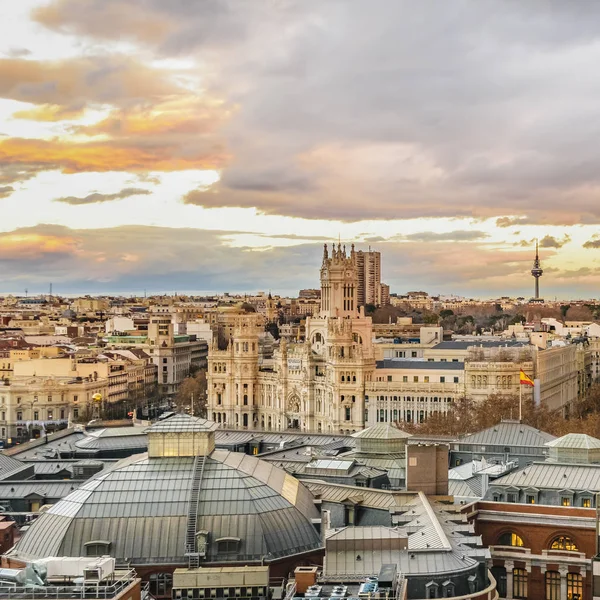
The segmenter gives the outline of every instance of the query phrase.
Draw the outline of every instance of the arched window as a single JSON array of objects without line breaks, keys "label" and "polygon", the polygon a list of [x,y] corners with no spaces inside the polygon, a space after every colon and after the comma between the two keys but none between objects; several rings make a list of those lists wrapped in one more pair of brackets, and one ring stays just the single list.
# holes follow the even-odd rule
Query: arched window
[{"label": "arched window", "polygon": [[572,573],[568,572],[567,575],[567,600],[573,600],[577,598],[581,600],[583,597],[583,579],[581,574],[577,573]]},{"label": "arched window", "polygon": [[561,576],[558,571],[547,571],[545,575],[545,585],[546,591],[545,600],[560,600],[560,588]]},{"label": "arched window", "polygon": [[526,570],[519,568],[515,568],[513,571],[513,598],[518,599],[527,599],[528,595],[528,574]]},{"label": "arched window", "polygon": [[149,592],[155,597],[170,597],[172,585],[172,573],[162,572],[160,573],[154,573],[149,576]]},{"label": "arched window", "polygon": [[550,546],[552,550],[557,550],[578,551],[578,548],[575,543],[570,537],[561,535],[554,538]]},{"label": "arched window", "polygon": [[523,539],[520,536],[513,532],[505,532],[498,538],[497,545],[523,547],[524,545]]},{"label": "arched window", "polygon": [[110,553],[111,542],[107,540],[96,540],[90,541],[84,544],[86,551],[86,556],[99,557],[109,555]]}]

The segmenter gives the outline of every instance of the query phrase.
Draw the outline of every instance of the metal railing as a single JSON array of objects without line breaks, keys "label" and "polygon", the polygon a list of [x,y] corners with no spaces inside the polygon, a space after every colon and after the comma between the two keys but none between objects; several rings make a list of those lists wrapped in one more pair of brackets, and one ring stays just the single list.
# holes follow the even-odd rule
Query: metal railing
[{"label": "metal railing", "polygon": [[4,582],[0,582],[0,598],[29,599],[53,598],[60,599],[86,598],[104,600],[114,598],[127,588],[135,583],[137,576],[134,570],[130,570],[109,585],[104,585],[100,582],[87,581],[72,585],[54,585],[40,586],[36,585],[20,586],[13,586]]}]

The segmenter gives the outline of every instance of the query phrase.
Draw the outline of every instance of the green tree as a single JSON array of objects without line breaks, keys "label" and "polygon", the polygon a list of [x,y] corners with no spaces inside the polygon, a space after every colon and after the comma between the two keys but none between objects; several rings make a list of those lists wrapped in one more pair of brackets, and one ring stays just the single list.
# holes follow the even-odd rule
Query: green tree
[{"label": "green tree", "polygon": [[452,310],[448,309],[444,309],[440,311],[439,315],[441,319],[446,319],[452,316],[454,316],[454,312]]}]

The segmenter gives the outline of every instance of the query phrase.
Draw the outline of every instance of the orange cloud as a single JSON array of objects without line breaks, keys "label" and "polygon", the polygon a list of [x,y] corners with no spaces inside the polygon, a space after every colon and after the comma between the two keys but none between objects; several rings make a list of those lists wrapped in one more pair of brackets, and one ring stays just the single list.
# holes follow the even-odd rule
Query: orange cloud
[{"label": "orange cloud", "polygon": [[114,111],[107,118],[92,125],[87,126],[75,127],[73,131],[79,134],[91,135],[106,134],[112,136],[142,136],[172,134],[204,134],[214,131],[216,127],[231,116],[233,109],[225,107],[224,103],[195,96],[179,97],[162,102],[150,108],[144,108]]},{"label": "orange cloud", "polygon": [[75,254],[78,252],[79,242],[76,237],[39,233],[24,233],[10,233],[0,236],[0,254],[6,260],[36,259],[46,255]]},{"label": "orange cloud", "polygon": [[43,122],[54,122],[69,119],[75,119],[81,117],[84,111],[84,107],[73,108],[50,104],[45,104],[31,109],[18,111],[12,114],[12,118],[27,120],[31,120]]},{"label": "orange cloud", "polygon": [[150,67],[129,57],[121,55],[75,58],[55,61],[40,61],[20,59],[0,59],[0,97],[35,104],[42,104],[61,108],[48,108],[33,117],[47,115],[61,110],[68,112],[80,110],[88,104],[108,104],[129,106],[146,103],[179,94],[184,95],[189,93],[175,81],[173,72]]},{"label": "orange cloud", "polygon": [[0,163],[11,165],[22,164],[36,164],[40,170],[49,169],[59,169],[66,173],[73,173],[87,171],[101,172],[112,171],[172,171],[192,169],[216,169],[222,167],[227,157],[223,150],[215,145],[208,148],[181,149],[174,145],[169,146],[156,144],[138,148],[132,143],[120,145],[116,142],[71,143],[58,140],[49,141],[19,138],[0,139]]}]

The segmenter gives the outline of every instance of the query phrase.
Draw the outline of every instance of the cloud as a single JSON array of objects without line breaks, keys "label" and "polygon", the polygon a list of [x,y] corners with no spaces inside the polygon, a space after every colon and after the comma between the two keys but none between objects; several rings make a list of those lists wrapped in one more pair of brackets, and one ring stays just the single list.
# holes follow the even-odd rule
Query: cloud
[{"label": "cloud", "polygon": [[9,196],[14,192],[14,188],[11,186],[0,186],[0,199],[5,198]]},{"label": "cloud", "polygon": [[549,235],[544,236],[539,242],[539,247],[544,248],[560,248],[567,243],[571,241],[570,235],[565,235],[561,240]]},{"label": "cloud", "polygon": [[428,242],[451,241],[468,241],[481,240],[490,236],[486,233],[481,231],[471,230],[459,230],[444,233],[428,232],[421,232],[404,236],[405,239],[412,241]]},{"label": "cloud", "polygon": [[26,112],[17,113],[17,117],[47,120],[49,113],[64,110],[67,115],[86,105],[107,104],[128,107],[145,104],[150,100],[186,93],[185,89],[177,83],[174,74],[166,70],[153,68],[128,56],[117,55],[71,58],[54,61],[42,61],[11,58],[0,59],[0,97],[44,106],[37,113],[32,111],[28,117]]},{"label": "cloud", "polygon": [[496,220],[496,226],[502,228],[525,224],[527,223],[526,217],[501,217]]},{"label": "cloud", "polygon": [[11,48],[5,53],[8,57],[13,58],[22,58],[31,55],[31,51],[26,48],[20,48],[15,47]]},{"label": "cloud", "polygon": [[146,145],[127,140],[71,143],[63,140],[40,140],[20,138],[9,138],[0,141],[0,165],[25,166],[35,164],[39,170],[46,169],[59,169],[66,173],[89,171],[101,172],[114,171],[142,172],[156,170],[173,171],[191,169],[215,169],[223,165],[226,158],[223,148],[211,147],[209,142],[203,148],[201,143],[188,148],[183,144],[162,145],[156,140]]},{"label": "cloud", "polygon": [[[71,38],[91,54],[103,47],[108,55],[60,63],[62,68],[24,65],[0,74],[10,97],[36,103],[39,118],[49,118],[81,98],[85,106],[104,102],[116,107],[107,120],[78,130],[81,135],[107,135],[135,145],[150,137],[156,144],[161,135],[178,136],[176,148],[196,147],[185,130],[211,136],[212,146],[227,150],[220,181],[208,190],[192,190],[183,201],[209,207],[253,207],[263,214],[344,220],[466,216],[499,218],[498,227],[526,224],[561,224],[600,223],[600,175],[596,145],[600,127],[600,107],[589,99],[600,94],[600,81],[590,76],[600,59],[596,20],[600,18],[600,4],[584,14],[567,4],[556,3],[547,11],[540,11],[538,2],[500,2],[493,10],[477,0],[460,0],[458,7],[397,0],[381,0],[376,12],[362,0],[252,2],[169,0],[50,0],[32,13],[38,24]],[[195,119],[183,109],[164,117],[154,107],[184,93],[217,98],[224,104],[215,112],[224,117]],[[193,63],[193,67],[166,71],[155,65]],[[132,47],[131,56],[110,56],[111,48]]]},{"label": "cloud", "polygon": [[111,194],[92,193],[84,197],[78,197],[72,196],[57,198],[53,201],[76,205],[82,205],[106,202],[123,199],[133,196],[140,195],[148,195],[152,193],[148,190],[139,188],[125,188],[119,192]]},{"label": "cloud", "polygon": [[583,248],[590,249],[595,249],[600,248],[600,238],[598,235],[594,235],[591,239],[587,241],[583,244]]}]

